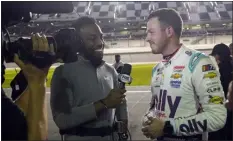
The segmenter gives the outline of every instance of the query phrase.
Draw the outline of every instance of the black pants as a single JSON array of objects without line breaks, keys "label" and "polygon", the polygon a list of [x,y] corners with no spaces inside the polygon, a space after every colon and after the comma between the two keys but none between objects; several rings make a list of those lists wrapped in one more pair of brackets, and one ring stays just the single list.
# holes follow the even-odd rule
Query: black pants
[{"label": "black pants", "polygon": [[201,141],[202,139],[202,135],[194,135],[192,136],[165,136],[157,138],[157,141]]},{"label": "black pants", "polygon": [[2,121],[2,126],[1,131],[2,129],[1,139],[4,140],[27,140],[28,135],[27,122],[25,117],[23,113],[19,108],[19,107],[12,102],[5,94],[5,93],[1,87],[1,96]]}]

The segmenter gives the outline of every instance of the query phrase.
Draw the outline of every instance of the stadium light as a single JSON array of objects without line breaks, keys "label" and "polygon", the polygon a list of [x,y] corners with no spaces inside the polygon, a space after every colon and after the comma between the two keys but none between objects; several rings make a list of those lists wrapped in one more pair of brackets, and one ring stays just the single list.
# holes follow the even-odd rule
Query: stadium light
[{"label": "stadium light", "polygon": [[146,26],[143,26],[140,28],[145,29],[146,29]]},{"label": "stadium light", "polygon": [[127,30],[126,26],[124,29]]}]

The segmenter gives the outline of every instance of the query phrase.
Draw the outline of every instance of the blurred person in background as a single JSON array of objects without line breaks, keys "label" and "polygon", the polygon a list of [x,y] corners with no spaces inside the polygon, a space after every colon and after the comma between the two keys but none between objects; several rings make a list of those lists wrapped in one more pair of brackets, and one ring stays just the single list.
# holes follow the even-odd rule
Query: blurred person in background
[{"label": "blurred person in background", "polygon": [[163,60],[154,67],[152,71],[151,89],[152,95],[149,111],[145,114],[142,125],[143,125],[142,132],[147,137],[153,139],[169,141],[174,140],[208,140],[208,132],[216,131],[224,127],[227,115],[226,109],[223,103],[224,101],[224,94],[220,80],[220,75],[209,56],[195,50],[189,48],[180,43],[180,39],[182,32],[183,22],[178,12],[173,9],[166,8],[162,9],[159,9],[151,13],[148,18],[147,27],[147,35],[146,39],[149,43],[153,54],[163,54]]},{"label": "blurred person in background", "polygon": [[104,45],[103,34],[95,19],[90,17],[82,17],[74,22],[73,26],[76,30],[78,43],[73,45],[79,49],[79,55],[77,61],[70,62],[56,68],[51,81],[51,95],[50,102],[53,118],[54,121],[60,130],[61,135],[63,136],[65,140],[108,140],[113,140],[112,137],[113,132],[116,132],[114,127],[113,127],[116,120],[124,122],[124,132],[126,132],[128,124],[128,116],[127,105],[125,95],[126,90],[120,89],[118,84],[118,75],[115,69],[104,61],[103,58]]},{"label": "blurred person in background", "polygon": [[232,42],[229,46],[231,53],[232,58],[233,56],[233,44]]},{"label": "blurred person in background", "polygon": [[113,66],[116,70],[119,74],[120,73],[124,65],[122,61],[121,63],[121,57],[118,53],[116,56],[115,54],[115,64],[114,62]]},{"label": "blurred person in background", "polygon": [[225,96],[227,95],[229,83],[232,81],[232,75],[233,67],[231,63],[232,59],[230,50],[228,46],[222,43],[220,44],[215,45],[210,55],[214,57],[215,58],[219,68],[220,74],[220,79],[224,90]]},{"label": "blurred person in background", "polygon": [[[229,46],[231,53],[231,57],[233,58],[233,43],[232,42]],[[233,59],[232,59],[231,63],[232,61],[232,66],[233,64]]]},{"label": "blurred person in background", "polygon": [[226,106],[228,109],[228,110],[232,111],[233,109],[233,81],[231,81],[231,82],[228,89],[228,93],[227,97]]},{"label": "blurred person in background", "polygon": [[[217,63],[219,68],[220,76],[221,83],[224,91],[225,97],[227,98],[228,91],[229,85],[232,80],[232,74],[233,70],[231,53],[230,48],[226,45],[222,43],[220,44],[215,45],[212,51],[211,55],[215,57]],[[212,140],[232,140],[232,111],[228,110],[227,117],[227,121],[224,128],[216,132],[211,132],[209,135],[209,139]],[[219,136],[219,134],[223,135],[224,136]]]}]

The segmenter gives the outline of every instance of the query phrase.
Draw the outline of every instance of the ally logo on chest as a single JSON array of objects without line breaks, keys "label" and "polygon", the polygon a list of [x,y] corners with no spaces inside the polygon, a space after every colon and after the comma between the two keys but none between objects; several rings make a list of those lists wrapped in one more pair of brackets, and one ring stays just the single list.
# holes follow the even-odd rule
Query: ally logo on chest
[{"label": "ally logo on chest", "polygon": [[164,118],[167,118],[165,112],[165,111],[167,107],[165,106],[169,106],[168,107],[170,111],[169,116],[168,114],[169,118],[174,118],[175,115],[178,107],[180,103],[181,99],[181,96],[177,96],[173,97],[173,96],[167,94],[167,90],[161,89],[160,88],[160,92],[159,95],[156,95],[155,100],[157,101],[156,108],[156,116]]}]

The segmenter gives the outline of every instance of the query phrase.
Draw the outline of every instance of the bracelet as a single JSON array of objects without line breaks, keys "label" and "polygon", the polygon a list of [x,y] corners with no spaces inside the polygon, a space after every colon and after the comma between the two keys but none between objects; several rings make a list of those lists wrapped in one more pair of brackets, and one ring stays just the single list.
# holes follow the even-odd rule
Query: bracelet
[{"label": "bracelet", "polygon": [[105,104],[103,100],[100,100],[100,101],[104,106],[107,110],[108,108],[106,104]]}]

